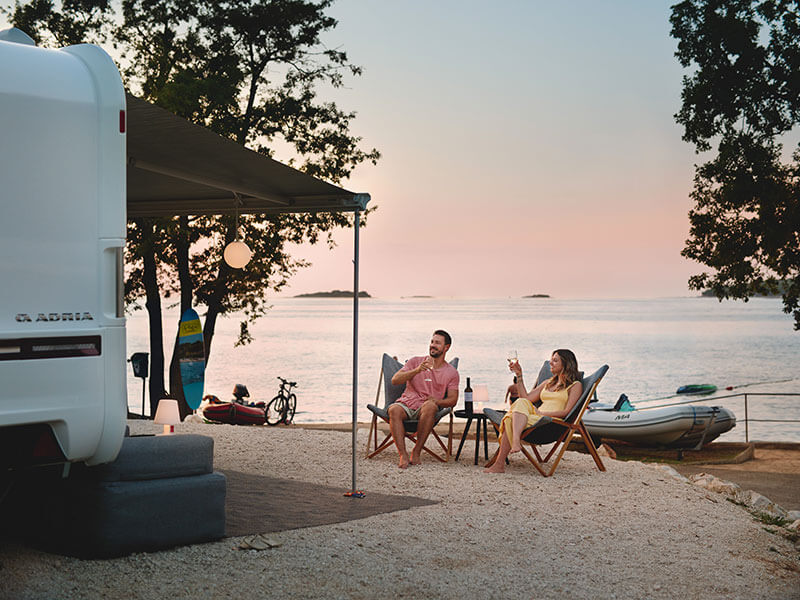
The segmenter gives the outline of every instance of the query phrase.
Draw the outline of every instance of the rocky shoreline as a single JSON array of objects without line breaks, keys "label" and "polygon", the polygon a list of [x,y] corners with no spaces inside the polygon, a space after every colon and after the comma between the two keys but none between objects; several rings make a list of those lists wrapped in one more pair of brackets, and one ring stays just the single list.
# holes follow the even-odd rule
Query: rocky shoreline
[{"label": "rocky shoreline", "polygon": [[763,520],[772,522],[786,531],[779,532],[789,539],[800,534],[800,510],[787,510],[763,495],[753,490],[744,489],[739,485],[704,472],[696,473],[686,477],[673,468],[667,465],[654,465],[658,469],[679,481],[693,484],[713,492],[721,494],[735,504],[743,506],[757,518]]}]

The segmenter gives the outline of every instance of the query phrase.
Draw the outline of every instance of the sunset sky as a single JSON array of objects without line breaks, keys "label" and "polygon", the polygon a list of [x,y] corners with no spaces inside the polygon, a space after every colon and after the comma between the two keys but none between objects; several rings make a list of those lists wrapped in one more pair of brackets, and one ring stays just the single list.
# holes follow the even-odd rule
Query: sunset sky
[{"label": "sunset sky", "polygon": [[[674,0],[574,0],[562,2],[539,0],[403,0],[338,0],[329,11],[340,23],[325,39],[326,45],[346,50],[351,62],[364,68],[363,76],[349,79],[346,89],[322,92],[322,100],[334,99],[343,110],[358,112],[351,131],[362,137],[364,148],[377,147],[384,155],[377,166],[360,166],[343,188],[372,194],[371,206],[377,206],[361,236],[361,288],[380,298],[412,295],[502,297],[544,292],[556,297],[642,297],[696,295],[685,287],[688,277],[702,269],[679,255],[687,236],[693,164],[700,161],[672,118],[679,108],[682,70],[674,55],[676,43],[669,35],[669,7]],[[349,230],[336,235],[340,247],[331,252],[324,246],[295,248],[294,255],[311,260],[313,266],[298,273],[282,295],[334,289],[352,289],[353,233]]]},{"label": "sunset sky", "polygon": [[[669,35],[669,2],[632,0],[552,2],[526,0],[495,2],[454,0],[389,2],[339,0],[330,11],[340,22],[326,43],[343,48],[365,73],[334,97],[341,107],[359,112],[352,129],[384,154],[377,167],[362,166],[343,187],[370,193],[378,208],[361,234],[361,288],[376,296],[430,295],[443,296],[516,296],[544,292],[559,297],[640,297],[692,295],[685,282],[700,267],[679,256],[688,232],[689,199],[696,156],[672,118],[679,108],[682,70],[674,55],[676,43]],[[341,246],[332,253],[322,247],[297,250],[315,264],[295,277],[287,294],[352,287],[352,231],[337,236]]]}]

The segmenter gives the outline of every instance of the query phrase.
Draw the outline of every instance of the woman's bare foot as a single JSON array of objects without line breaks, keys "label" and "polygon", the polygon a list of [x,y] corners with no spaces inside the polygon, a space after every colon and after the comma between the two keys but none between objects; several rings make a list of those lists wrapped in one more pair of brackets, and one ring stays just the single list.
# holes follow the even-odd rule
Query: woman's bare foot
[{"label": "woman's bare foot", "polygon": [[495,463],[488,467],[484,468],[484,473],[504,473],[505,471],[504,465],[504,461],[499,461],[498,459]]},{"label": "woman's bare foot", "polygon": [[509,454],[510,453],[511,454],[520,452],[522,450],[521,443],[517,442],[514,442],[511,446]]},{"label": "woman's bare foot", "polygon": [[410,457],[410,464],[413,465],[417,465],[421,464],[421,459],[420,454],[417,450],[413,450]]},{"label": "woman's bare foot", "polygon": [[401,454],[400,456],[399,463],[398,465],[400,469],[404,469],[408,468],[409,464],[409,458],[407,454]]}]

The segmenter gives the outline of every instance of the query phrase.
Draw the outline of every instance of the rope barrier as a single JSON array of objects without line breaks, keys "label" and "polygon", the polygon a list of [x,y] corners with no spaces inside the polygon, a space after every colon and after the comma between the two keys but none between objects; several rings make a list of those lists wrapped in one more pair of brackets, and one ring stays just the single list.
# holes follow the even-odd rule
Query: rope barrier
[{"label": "rope barrier", "polygon": [[744,404],[745,418],[742,420],[745,425],[745,439],[749,442],[749,423],[800,423],[799,419],[759,419],[749,418],[748,409],[748,397],[752,396],[793,397],[800,396],[800,393],[776,392],[772,393],[768,392],[741,392],[737,393],[720,396],[705,396],[688,400],[652,406],[636,406],[636,410],[646,410],[691,404],[702,402],[716,401],[735,398],[744,398]]},{"label": "rope barrier", "polygon": [[[705,396],[701,398],[697,398],[683,401],[657,405],[653,406],[645,406],[637,407],[637,410],[642,410],[667,407],[704,402],[733,398],[753,396],[800,396],[800,393],[777,393],[755,392],[740,392],[740,393],[718,396]],[[641,402],[649,402],[659,400],[659,398],[652,400],[646,400]]]}]

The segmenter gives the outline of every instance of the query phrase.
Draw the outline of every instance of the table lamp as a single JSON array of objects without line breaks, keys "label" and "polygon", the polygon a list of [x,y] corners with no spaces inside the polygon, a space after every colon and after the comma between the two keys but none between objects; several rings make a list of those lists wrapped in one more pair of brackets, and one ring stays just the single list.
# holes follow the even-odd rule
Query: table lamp
[{"label": "table lamp", "polygon": [[174,434],[174,425],[180,424],[180,418],[177,400],[164,398],[159,401],[154,420],[155,423],[164,425],[163,434]]},{"label": "table lamp", "polygon": [[477,404],[478,410],[479,413],[483,413],[484,404],[488,402],[489,398],[487,385],[483,385],[477,384],[474,388],[473,394],[474,400]]}]

